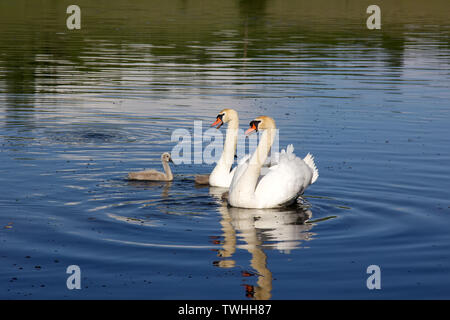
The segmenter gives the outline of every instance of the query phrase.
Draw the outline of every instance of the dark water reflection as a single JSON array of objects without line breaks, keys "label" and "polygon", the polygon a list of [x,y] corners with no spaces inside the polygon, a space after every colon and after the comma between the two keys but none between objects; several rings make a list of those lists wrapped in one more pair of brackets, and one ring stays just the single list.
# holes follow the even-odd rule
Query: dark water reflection
[{"label": "dark water reflection", "polygon": [[[450,279],[449,195],[450,125],[448,1],[378,1],[382,11],[382,30],[369,31],[365,25],[368,1],[208,1],[149,1],[77,2],[82,11],[82,30],[70,31],[66,28],[66,2],[45,0],[40,2],[0,1],[0,244],[0,298],[169,298],[214,299],[385,298],[448,298]],[[280,129],[280,147],[293,142],[297,155],[314,154],[320,171],[319,181],[308,189],[301,205],[283,210],[245,210],[226,207],[221,198],[222,190],[194,187],[192,176],[210,172],[212,165],[192,164],[174,166],[175,181],[168,183],[126,182],[127,172],[160,167],[160,154],[173,148],[171,136],[174,129],[186,129],[192,133],[194,121],[203,121],[204,131],[222,107],[233,107],[239,112],[242,127],[257,115],[268,114],[275,118]],[[372,292],[366,288],[366,266],[378,264],[382,271],[382,290]],[[75,263],[82,269],[82,291],[66,290],[66,268]]]}]

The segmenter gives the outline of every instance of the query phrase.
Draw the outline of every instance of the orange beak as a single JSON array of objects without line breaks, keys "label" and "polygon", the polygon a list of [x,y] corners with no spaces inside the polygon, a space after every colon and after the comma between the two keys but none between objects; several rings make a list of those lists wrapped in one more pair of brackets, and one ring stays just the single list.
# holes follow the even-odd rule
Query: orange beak
[{"label": "orange beak", "polygon": [[216,120],[212,125],[211,123],[211,127],[218,125],[217,128],[218,130],[223,124],[223,122],[218,116]]},{"label": "orange beak", "polygon": [[253,132],[257,130],[256,126],[254,125],[256,124],[252,124],[252,126],[247,130],[246,130],[245,134],[246,136],[251,134]]}]

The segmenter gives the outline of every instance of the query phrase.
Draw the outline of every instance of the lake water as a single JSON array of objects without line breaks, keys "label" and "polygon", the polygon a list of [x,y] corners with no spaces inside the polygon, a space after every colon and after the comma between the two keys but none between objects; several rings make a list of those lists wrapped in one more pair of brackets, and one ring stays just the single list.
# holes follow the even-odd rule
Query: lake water
[{"label": "lake water", "polygon": [[[450,298],[450,89],[450,28],[448,23],[449,1],[381,1],[382,30],[368,30],[366,25],[368,1],[210,1],[132,2],[124,1],[101,2],[76,1],[81,9],[81,30],[66,29],[66,8],[70,3],[50,1],[2,1],[0,7],[0,299],[98,298],[171,299],[406,299]],[[313,153],[320,173],[319,180],[305,191],[303,205],[282,210],[248,210],[226,207],[220,197],[222,190],[194,186],[194,174],[211,172],[213,164],[183,164],[172,166],[176,178],[170,183],[131,183],[126,180],[127,172],[151,168],[161,169],[160,155],[176,146],[170,137],[175,129],[193,130],[194,121],[201,121],[206,131],[221,108],[232,107],[239,112],[242,130],[257,115],[271,115],[280,129],[280,148],[292,143],[298,156]],[[66,268],[75,264],[81,269],[81,290],[68,290]],[[381,290],[369,290],[366,285],[368,265],[380,266]]]}]

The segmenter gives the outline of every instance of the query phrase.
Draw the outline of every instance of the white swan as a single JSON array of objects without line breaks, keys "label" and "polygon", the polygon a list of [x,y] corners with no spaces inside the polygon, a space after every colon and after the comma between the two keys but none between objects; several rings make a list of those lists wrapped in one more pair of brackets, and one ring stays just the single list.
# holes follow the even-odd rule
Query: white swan
[{"label": "white swan", "polygon": [[302,160],[293,153],[294,148],[291,144],[279,154],[278,164],[270,167],[266,175],[261,176],[261,169],[267,157],[274,140],[276,127],[275,122],[272,118],[265,116],[261,116],[250,122],[250,128],[245,132],[248,134],[254,131],[263,130],[258,146],[249,161],[241,161],[237,168],[229,188],[228,202],[231,206],[245,208],[272,208],[290,204],[294,202],[299,195],[303,193],[308,186],[316,181],[319,175],[315,165],[313,156],[309,154]]},{"label": "white swan", "polygon": [[195,178],[195,182],[199,184],[208,184],[211,186],[228,188],[230,184],[235,171],[236,167],[232,170],[231,170],[234,160],[237,142],[239,123],[238,113],[235,110],[227,108],[220,111],[215,122],[210,126],[217,126],[219,129],[224,123],[228,123],[228,127],[226,131],[226,135],[223,152],[215,167],[210,175],[197,175]]}]

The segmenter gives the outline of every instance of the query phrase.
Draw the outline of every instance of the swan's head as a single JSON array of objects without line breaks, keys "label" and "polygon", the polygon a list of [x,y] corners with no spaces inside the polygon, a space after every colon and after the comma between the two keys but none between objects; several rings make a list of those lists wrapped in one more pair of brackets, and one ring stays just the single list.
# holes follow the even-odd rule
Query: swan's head
[{"label": "swan's head", "polygon": [[233,109],[228,108],[226,109],[221,110],[217,116],[216,120],[211,126],[218,126],[215,128],[219,129],[224,123],[230,122],[229,121],[238,119],[238,115],[236,111]]},{"label": "swan's head", "polygon": [[171,156],[168,152],[164,152],[161,156],[161,161],[166,162],[173,162]]},{"label": "swan's head", "polygon": [[251,127],[245,132],[246,136],[254,132],[258,132],[259,130],[276,129],[275,121],[271,117],[265,116],[260,116],[251,121],[249,125]]}]

